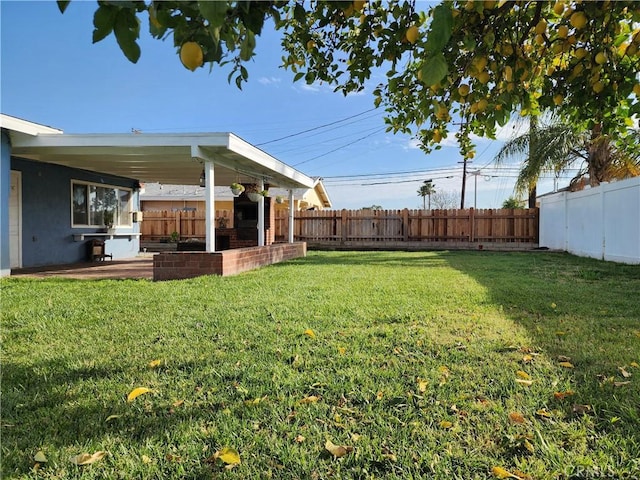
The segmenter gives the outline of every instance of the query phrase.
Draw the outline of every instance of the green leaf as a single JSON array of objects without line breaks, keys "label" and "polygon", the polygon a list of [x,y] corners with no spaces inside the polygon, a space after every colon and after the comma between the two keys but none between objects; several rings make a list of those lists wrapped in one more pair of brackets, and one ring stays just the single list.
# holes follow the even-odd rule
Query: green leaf
[{"label": "green leaf", "polygon": [[70,2],[70,0],[57,0],[57,4],[59,9],[61,13],[64,13]]},{"label": "green leaf", "polygon": [[445,47],[451,36],[454,22],[452,13],[450,7],[444,4],[442,4],[434,9],[433,18],[430,31],[427,39],[430,49],[435,52],[441,51]]},{"label": "green leaf", "polygon": [[448,73],[448,67],[444,54],[440,53],[427,59],[423,65],[421,70],[422,80],[426,85],[430,86],[439,83]]},{"label": "green leaf", "polygon": [[254,49],[256,45],[255,36],[252,32],[247,30],[245,35],[241,44],[240,57],[241,60],[246,61],[250,60],[253,55]]},{"label": "green leaf", "polygon": [[114,30],[117,42],[125,56],[133,63],[137,62],[140,56],[140,48],[136,42],[139,35],[139,21],[132,10],[122,9],[118,13],[115,21]]},{"label": "green leaf", "polygon": [[107,37],[113,30],[116,17],[118,13],[118,8],[110,5],[102,5],[95,11],[93,21],[94,25],[93,38],[93,43],[97,43]]},{"label": "green leaf", "polygon": [[243,16],[243,22],[246,28],[250,31],[258,35],[261,33],[265,18],[265,13],[257,4],[249,3],[250,10]]},{"label": "green leaf", "polygon": [[220,27],[224,25],[226,18],[228,7],[228,3],[225,1],[199,1],[198,5],[201,15],[214,27]]},{"label": "green leaf", "polygon": [[306,13],[305,9],[302,4],[296,3],[295,7],[294,8],[294,18],[297,22],[302,24],[305,23],[306,19]]}]

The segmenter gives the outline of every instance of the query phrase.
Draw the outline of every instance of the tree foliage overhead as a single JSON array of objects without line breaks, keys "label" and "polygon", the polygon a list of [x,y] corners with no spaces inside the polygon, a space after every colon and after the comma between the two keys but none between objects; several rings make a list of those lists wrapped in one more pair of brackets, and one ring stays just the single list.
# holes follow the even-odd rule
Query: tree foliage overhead
[{"label": "tree foliage overhead", "polygon": [[[389,130],[417,135],[427,152],[455,130],[463,155],[471,159],[474,154],[471,135],[494,137],[496,126],[506,124],[512,114],[538,115],[543,109],[557,112],[564,120],[590,130],[597,126],[601,135],[612,135],[624,142],[632,116],[640,113],[638,73],[640,62],[640,1],[448,1],[421,11],[421,2],[393,0],[389,2],[373,1],[270,1],[152,1],[98,2],[94,23],[93,42],[100,41],[113,33],[126,58],[136,63],[141,53],[137,42],[142,21],[146,20],[153,38],[164,39],[171,35],[178,54],[186,43],[190,48],[179,56],[187,68],[230,66],[229,79],[240,88],[250,75],[245,65],[254,55],[257,39],[270,17],[275,28],[282,32],[283,66],[291,70],[295,81],[326,82],[345,94],[363,89],[376,68],[386,70],[386,80],[375,89],[375,103],[386,108]],[[63,12],[69,1],[59,1]]]}]

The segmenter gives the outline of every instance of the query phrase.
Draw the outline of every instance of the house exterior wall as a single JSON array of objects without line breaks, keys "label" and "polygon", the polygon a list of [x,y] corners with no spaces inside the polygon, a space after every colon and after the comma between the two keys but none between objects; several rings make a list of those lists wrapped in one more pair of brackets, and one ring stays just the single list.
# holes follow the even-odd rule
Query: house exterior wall
[{"label": "house exterior wall", "polygon": [[10,274],[9,227],[9,200],[10,178],[11,163],[10,152],[10,140],[5,130],[1,130],[1,137],[0,162],[0,276],[6,276]]},{"label": "house exterior wall", "polygon": [[632,264],[640,264],[640,176],[574,192],[562,192],[540,198],[540,246],[567,251],[577,255]]},{"label": "house exterior wall", "polygon": [[[133,188],[135,180],[117,177],[40,162],[13,157],[11,161],[11,169],[22,172],[22,267],[28,267],[72,263],[87,260],[87,239],[75,241],[74,236],[83,233],[100,233],[100,227],[72,228],[71,213],[71,181],[76,180],[129,188]],[[106,240],[105,251],[115,259],[132,258],[139,253],[139,237],[116,237]],[[139,225],[134,223],[131,227],[117,227],[117,234],[139,233]],[[134,191],[132,201],[132,210],[138,210],[138,194]]]}]

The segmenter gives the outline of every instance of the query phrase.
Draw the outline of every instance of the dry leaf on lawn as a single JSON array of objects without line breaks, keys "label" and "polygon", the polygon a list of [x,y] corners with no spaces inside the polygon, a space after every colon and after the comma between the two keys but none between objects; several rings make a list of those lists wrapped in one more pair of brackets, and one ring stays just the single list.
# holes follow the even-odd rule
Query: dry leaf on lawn
[{"label": "dry leaf on lawn", "polygon": [[530,386],[533,384],[533,380],[528,380],[517,378],[516,377],[515,382],[524,386]]},{"label": "dry leaf on lawn", "polygon": [[562,400],[567,397],[570,396],[574,395],[574,392],[571,390],[566,390],[568,391],[560,392],[554,392],[554,398],[558,400]]},{"label": "dry leaf on lawn", "polygon": [[311,329],[307,329],[302,333],[305,335],[311,338],[315,338],[315,334],[313,330]]},{"label": "dry leaf on lawn", "polygon": [[151,390],[145,387],[138,387],[133,390],[128,394],[127,399],[128,402],[133,402],[138,396],[151,392]]},{"label": "dry leaf on lawn", "polygon": [[160,359],[157,359],[150,362],[149,361],[148,367],[154,369],[152,368],[156,368],[160,366],[162,362]]},{"label": "dry leaf on lawn", "polygon": [[220,450],[214,453],[213,458],[215,459],[219,459],[223,462],[228,465],[236,465],[241,463],[240,456],[238,452],[234,449],[229,447],[225,447]]},{"label": "dry leaf on lawn", "polygon": [[518,370],[516,373],[516,374],[519,378],[526,379],[530,379],[530,375],[525,372],[521,370]]},{"label": "dry leaf on lawn", "polygon": [[627,371],[626,371],[624,367],[618,367],[618,369],[623,377],[626,378],[628,378],[632,376],[632,374]]},{"label": "dry leaf on lawn", "polygon": [[304,398],[299,401],[300,404],[309,404],[318,402],[320,398],[317,396],[312,395]]},{"label": "dry leaf on lawn", "polygon": [[34,459],[34,461],[40,463],[46,463],[47,461],[47,459],[43,451],[39,451],[35,454]]},{"label": "dry leaf on lawn", "polygon": [[91,464],[102,459],[106,456],[107,452],[105,451],[98,451],[92,454],[86,453],[80,454],[69,458],[70,462],[76,464],[74,465],[82,466]]},{"label": "dry leaf on lawn", "polygon": [[518,479],[522,480],[522,477],[520,477],[499,466],[496,466],[492,468],[492,474],[496,477],[500,479],[506,479],[511,478]]},{"label": "dry leaf on lawn", "polygon": [[559,365],[565,368],[569,368],[570,369],[574,368],[574,365],[571,363],[567,361],[563,361],[559,362]]},{"label": "dry leaf on lawn", "polygon": [[327,440],[325,444],[325,449],[330,452],[332,456],[336,458],[340,458],[344,456],[353,451],[353,447],[349,446],[336,445],[331,442],[331,440]]},{"label": "dry leaf on lawn", "polygon": [[525,418],[521,413],[517,412],[510,412],[508,416],[510,421],[517,424],[523,424],[526,422]]},{"label": "dry leaf on lawn", "polygon": [[453,423],[449,421],[443,420],[444,421],[440,421],[439,424],[440,428],[447,429],[449,429],[453,427]]}]

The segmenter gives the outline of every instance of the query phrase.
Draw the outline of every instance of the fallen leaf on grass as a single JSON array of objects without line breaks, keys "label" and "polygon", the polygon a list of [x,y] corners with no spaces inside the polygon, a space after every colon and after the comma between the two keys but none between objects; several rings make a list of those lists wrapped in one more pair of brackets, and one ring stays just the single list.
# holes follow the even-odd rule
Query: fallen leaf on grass
[{"label": "fallen leaf on grass", "polygon": [[34,459],[34,461],[40,463],[46,463],[47,461],[47,459],[44,453],[45,452],[39,451],[35,454]]},{"label": "fallen leaf on grass", "polygon": [[571,363],[567,361],[561,361],[560,363],[559,361],[559,366],[570,369],[574,368],[574,365]]},{"label": "fallen leaf on grass", "polygon": [[533,380],[528,380],[517,378],[516,377],[515,382],[524,386],[530,386],[533,384]]},{"label": "fallen leaf on grass", "polygon": [[238,452],[234,449],[229,447],[225,447],[220,450],[214,453],[213,458],[215,459],[219,459],[227,465],[236,465],[241,463],[240,456]]},{"label": "fallen leaf on grass", "polygon": [[159,367],[162,363],[162,362],[159,358],[148,363],[148,367],[152,369]]},{"label": "fallen leaf on grass", "polygon": [[123,415],[118,415],[114,414],[109,416],[105,419],[105,422],[109,422],[116,419],[121,417]]},{"label": "fallen leaf on grass", "polygon": [[128,402],[133,402],[138,396],[151,392],[151,390],[145,387],[138,387],[133,390],[128,394],[127,399]]},{"label": "fallen leaf on grass", "polygon": [[566,356],[562,355],[559,355],[557,358],[558,362],[569,362],[571,361],[571,357]]},{"label": "fallen leaf on grass", "polygon": [[305,437],[301,435],[297,435],[295,438],[295,441],[298,443],[302,443],[304,442],[306,438]]},{"label": "fallen leaf on grass", "polygon": [[545,409],[540,409],[536,411],[536,415],[537,415],[544,418],[552,418],[552,413],[549,412]]},{"label": "fallen leaf on grass", "polygon": [[516,375],[520,378],[525,379],[529,379],[531,378],[530,375],[525,372],[521,370],[518,370],[516,373]]},{"label": "fallen leaf on grass", "polygon": [[317,396],[312,395],[304,398],[299,401],[300,404],[309,404],[318,402],[320,398]]},{"label": "fallen leaf on grass", "polygon": [[632,374],[625,370],[625,367],[618,367],[618,369],[623,377],[626,378],[628,378],[632,376]]},{"label": "fallen leaf on grass", "polygon": [[589,405],[585,405],[575,404],[573,406],[573,412],[577,414],[585,414],[591,411],[592,409],[593,408]]},{"label": "fallen leaf on grass", "polygon": [[574,392],[571,390],[566,390],[568,391],[560,392],[554,392],[554,398],[558,400],[562,400],[567,397],[570,396],[574,395]]},{"label": "fallen leaf on grass", "polygon": [[307,329],[302,333],[305,335],[309,337],[310,338],[315,338],[315,334],[313,330],[311,329]]},{"label": "fallen leaf on grass", "polygon": [[184,404],[184,400],[176,400],[176,401],[172,403],[173,408],[174,407],[178,407],[183,405]]},{"label": "fallen leaf on grass", "polygon": [[614,382],[614,387],[621,387],[627,385],[628,385],[632,382],[628,381],[623,381],[619,382]]},{"label": "fallen leaf on grass", "polygon": [[265,396],[256,398],[251,400],[245,400],[244,403],[245,405],[250,406],[255,406],[263,402],[267,399],[267,398],[266,394]]},{"label": "fallen leaf on grass", "polygon": [[338,352],[340,355],[344,355],[346,352],[346,347],[338,347]]},{"label": "fallen leaf on grass", "polygon": [[344,456],[353,451],[353,447],[349,446],[336,445],[331,442],[331,440],[327,440],[325,444],[325,448],[332,456],[336,458],[340,458]]},{"label": "fallen leaf on grass", "polygon": [[635,362],[631,362],[630,365],[631,366],[635,368],[640,368],[640,366],[637,362],[633,361]]},{"label": "fallen leaf on grass", "polygon": [[426,380],[419,378],[417,380],[418,388],[419,392],[424,393],[426,390],[429,382]]},{"label": "fallen leaf on grass", "polygon": [[510,412],[508,416],[510,421],[517,424],[524,424],[526,421],[524,417],[521,413],[517,412]]},{"label": "fallen leaf on grass", "polygon": [[453,427],[453,423],[449,421],[443,420],[444,421],[440,421],[439,424],[440,428],[445,429],[449,429]]},{"label": "fallen leaf on grass", "polygon": [[492,468],[492,474],[496,477],[500,479],[505,479],[512,478],[522,480],[522,477],[520,477],[499,466],[497,466]]},{"label": "fallen leaf on grass", "polygon": [[148,464],[152,463],[152,459],[148,456],[146,455],[142,455],[141,459],[144,464]]},{"label": "fallen leaf on grass", "polygon": [[74,464],[80,466],[88,465],[93,463],[102,459],[106,456],[107,452],[105,451],[98,451],[92,454],[84,453],[70,457],[69,461]]},{"label": "fallen leaf on grass", "polygon": [[522,362],[525,363],[530,363],[532,362],[534,358],[533,356],[529,354],[525,354],[522,359]]}]

